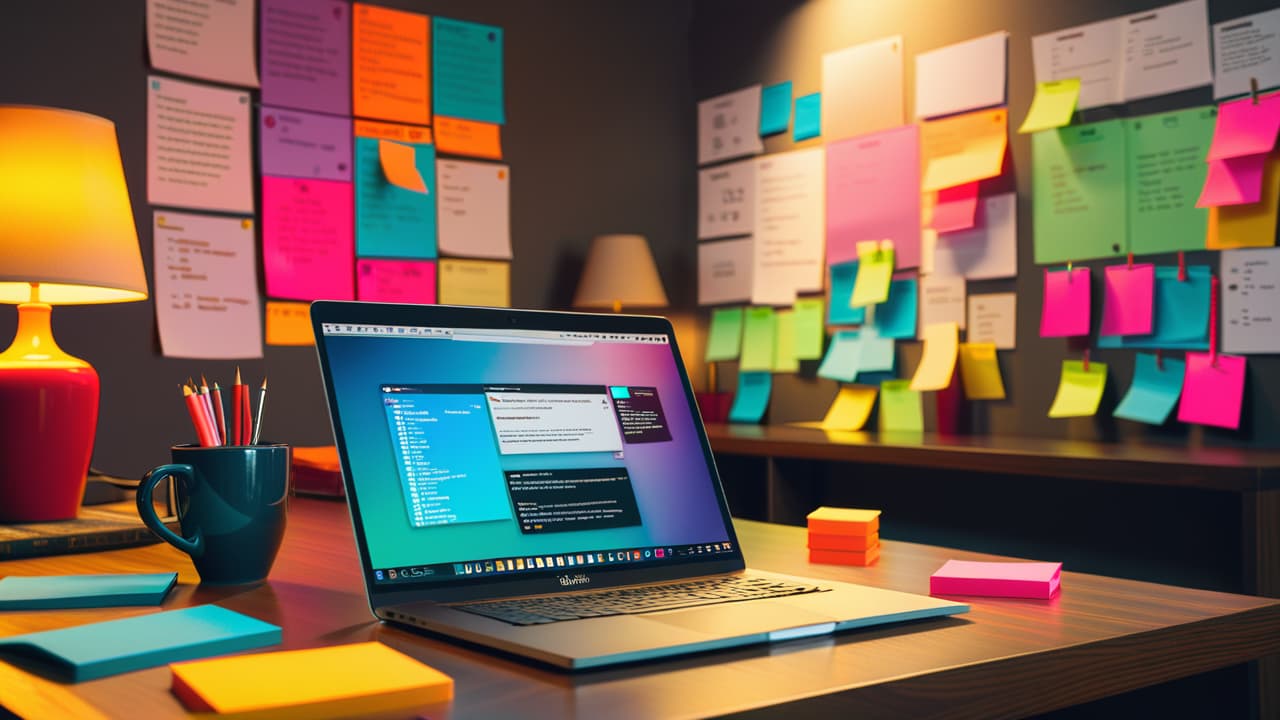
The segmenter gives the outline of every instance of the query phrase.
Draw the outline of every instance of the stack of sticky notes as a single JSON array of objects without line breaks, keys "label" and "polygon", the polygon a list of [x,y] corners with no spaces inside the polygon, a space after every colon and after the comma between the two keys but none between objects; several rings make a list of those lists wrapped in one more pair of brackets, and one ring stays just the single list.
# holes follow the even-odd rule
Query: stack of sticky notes
[{"label": "stack of sticky notes", "polygon": [[966,595],[1050,599],[1060,588],[1062,563],[1053,562],[988,562],[949,560],[930,577],[930,595]]},{"label": "stack of sticky notes", "polygon": [[874,563],[880,555],[879,528],[880,510],[827,507],[823,506],[807,515],[809,562],[814,563],[865,566]]}]

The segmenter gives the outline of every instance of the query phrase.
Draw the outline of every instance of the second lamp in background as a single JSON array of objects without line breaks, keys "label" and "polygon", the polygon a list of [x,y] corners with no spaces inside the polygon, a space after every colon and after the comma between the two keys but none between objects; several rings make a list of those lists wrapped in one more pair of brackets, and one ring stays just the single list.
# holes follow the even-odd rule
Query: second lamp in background
[{"label": "second lamp in background", "polygon": [[619,313],[623,307],[666,307],[668,300],[645,236],[630,234],[597,235],[592,240],[573,304],[577,308],[609,308]]}]

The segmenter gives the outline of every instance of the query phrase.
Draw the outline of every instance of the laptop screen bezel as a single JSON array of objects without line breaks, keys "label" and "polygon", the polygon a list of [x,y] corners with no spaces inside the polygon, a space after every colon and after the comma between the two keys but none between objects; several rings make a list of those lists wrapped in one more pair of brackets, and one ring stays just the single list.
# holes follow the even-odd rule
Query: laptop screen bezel
[{"label": "laptop screen bezel", "polygon": [[[665,318],[653,316],[587,313],[433,305],[408,305],[347,301],[317,301],[311,304],[311,320],[335,439],[342,468],[344,486],[368,596],[373,608],[418,601],[446,602],[560,592],[656,582],[743,570],[745,565],[725,495],[671,323]],[[389,585],[376,583],[369,548],[360,516],[359,501],[338,412],[332,370],[325,351],[328,338],[322,330],[324,324],[393,325],[477,329],[553,331],[666,335],[700,444],[731,547],[729,552],[702,559],[698,556],[663,562],[642,562],[635,565],[564,569],[506,575],[465,576],[455,580],[434,579],[417,583]],[[564,576],[571,576],[575,582],[562,583]],[[589,582],[582,582],[577,576],[586,576]]]}]

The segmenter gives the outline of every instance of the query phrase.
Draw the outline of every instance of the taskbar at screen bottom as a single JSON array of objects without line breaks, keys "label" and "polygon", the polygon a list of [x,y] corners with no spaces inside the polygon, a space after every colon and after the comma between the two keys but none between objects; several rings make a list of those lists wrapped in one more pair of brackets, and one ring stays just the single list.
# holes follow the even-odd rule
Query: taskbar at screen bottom
[{"label": "taskbar at screen bottom", "polygon": [[426,580],[443,580],[471,576],[493,576],[597,566],[606,567],[642,563],[656,563],[702,556],[726,555],[733,552],[732,542],[721,542],[671,546],[601,550],[549,555],[510,556],[463,562],[375,569],[374,574],[375,583],[379,585],[420,582]]}]

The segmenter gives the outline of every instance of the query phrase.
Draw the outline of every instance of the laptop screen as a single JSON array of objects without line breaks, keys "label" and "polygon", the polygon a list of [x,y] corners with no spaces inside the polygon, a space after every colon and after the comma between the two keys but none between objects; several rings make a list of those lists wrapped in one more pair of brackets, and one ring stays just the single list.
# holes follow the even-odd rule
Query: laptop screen
[{"label": "laptop screen", "polygon": [[639,568],[733,555],[732,536],[671,341],[666,333],[621,333],[389,324],[373,325],[320,322],[331,397],[350,472],[349,485],[366,543],[373,583],[382,586],[565,572],[577,569]]}]

